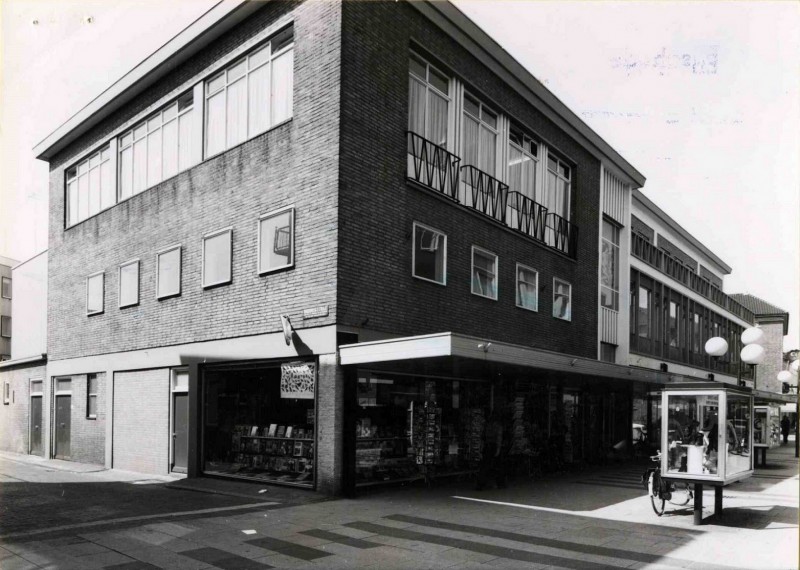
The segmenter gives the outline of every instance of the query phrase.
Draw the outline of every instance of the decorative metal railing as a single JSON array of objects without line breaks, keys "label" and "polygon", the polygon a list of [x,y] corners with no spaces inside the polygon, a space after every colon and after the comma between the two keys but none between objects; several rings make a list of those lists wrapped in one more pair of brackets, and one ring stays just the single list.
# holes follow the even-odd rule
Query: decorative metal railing
[{"label": "decorative metal railing", "polygon": [[460,158],[449,152],[445,148],[441,147],[413,132],[407,130],[408,150],[408,157],[407,176],[414,181],[443,194],[458,201],[459,173]]},{"label": "decorative metal railing", "polygon": [[516,191],[512,191],[508,193],[508,209],[509,213],[506,219],[508,225],[512,228],[539,241],[544,242],[545,238],[547,209],[542,205],[528,197]]},{"label": "decorative metal railing", "polygon": [[502,223],[506,223],[506,209],[508,197],[508,185],[500,181],[472,165],[461,166],[461,173],[462,187],[459,199],[461,203],[497,220]]},{"label": "decorative metal railing", "polygon": [[576,257],[578,230],[577,226],[557,214],[551,212],[546,214],[545,242],[546,244],[564,253],[571,257]]},{"label": "decorative metal railing", "polygon": [[658,248],[639,234],[631,232],[631,249],[633,256],[680,282],[724,309],[750,323],[755,322],[753,313],[710,282],[701,277],[682,263]]}]

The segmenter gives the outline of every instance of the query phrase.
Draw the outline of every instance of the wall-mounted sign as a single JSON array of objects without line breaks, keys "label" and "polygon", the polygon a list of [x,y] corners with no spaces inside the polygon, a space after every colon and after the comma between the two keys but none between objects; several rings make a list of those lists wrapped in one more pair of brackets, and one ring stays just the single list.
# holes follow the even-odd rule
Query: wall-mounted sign
[{"label": "wall-mounted sign", "polygon": [[328,316],[329,312],[328,304],[321,306],[315,307],[308,309],[303,309],[303,319],[307,319],[318,318]]},{"label": "wall-mounted sign", "polygon": [[281,398],[308,399],[314,399],[315,375],[315,364],[307,362],[289,362],[281,364]]}]

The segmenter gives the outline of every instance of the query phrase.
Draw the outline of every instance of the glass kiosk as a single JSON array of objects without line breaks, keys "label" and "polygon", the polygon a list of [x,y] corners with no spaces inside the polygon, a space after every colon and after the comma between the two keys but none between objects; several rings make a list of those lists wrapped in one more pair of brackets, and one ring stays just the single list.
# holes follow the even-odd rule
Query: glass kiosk
[{"label": "glass kiosk", "polygon": [[[766,451],[780,445],[780,410],[779,406],[773,405],[756,405],[754,409],[753,434],[754,457],[755,465],[766,466]],[[759,463],[759,451],[761,456],[761,460]]]},{"label": "glass kiosk", "polygon": [[711,382],[698,384],[677,384],[665,387],[662,394],[661,441],[661,465],[662,477],[669,480],[691,483],[695,484],[695,524],[699,524],[702,517],[702,488],[704,484],[715,486],[715,513],[722,514],[722,487],[753,475],[753,398],[751,389]]}]

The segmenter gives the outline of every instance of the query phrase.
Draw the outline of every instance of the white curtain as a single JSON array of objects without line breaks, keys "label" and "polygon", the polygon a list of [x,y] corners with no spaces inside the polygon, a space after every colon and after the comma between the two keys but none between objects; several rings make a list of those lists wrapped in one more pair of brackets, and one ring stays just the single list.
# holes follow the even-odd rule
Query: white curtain
[{"label": "white curtain", "polygon": [[408,130],[414,132],[426,138],[425,125],[426,86],[417,79],[410,77],[409,84],[409,115]]},{"label": "white curtain", "polygon": [[270,105],[270,65],[266,64],[255,70],[250,73],[248,78],[249,120],[249,132],[251,136],[269,129]]},{"label": "white curtain", "polygon": [[167,123],[162,127],[163,147],[163,179],[167,179],[175,175],[178,171],[178,154],[179,150],[178,133],[178,121],[175,119]]},{"label": "white curtain", "polygon": [[428,130],[426,138],[430,140],[435,144],[446,148],[447,144],[448,100],[431,89],[428,89],[428,102],[429,106],[428,113]]},{"label": "white curtain", "polygon": [[227,110],[226,114],[227,124],[227,129],[226,148],[230,148],[247,139],[247,88],[246,77],[243,77],[228,86],[227,91]]},{"label": "white curtain", "polygon": [[496,165],[496,134],[488,128],[481,126],[480,131],[480,163],[474,163],[479,169],[495,177]]},{"label": "white curtain", "polygon": [[277,58],[272,61],[272,125],[277,124],[291,117],[293,112],[293,104],[292,100],[293,90],[293,50],[289,50]]},{"label": "white curtain", "polygon": [[207,101],[207,116],[206,135],[207,139],[206,156],[211,156],[225,149],[225,91],[223,90],[210,97]]},{"label": "white curtain", "polygon": [[133,185],[133,152],[132,147],[128,147],[120,153],[120,200],[126,199],[132,195]]}]

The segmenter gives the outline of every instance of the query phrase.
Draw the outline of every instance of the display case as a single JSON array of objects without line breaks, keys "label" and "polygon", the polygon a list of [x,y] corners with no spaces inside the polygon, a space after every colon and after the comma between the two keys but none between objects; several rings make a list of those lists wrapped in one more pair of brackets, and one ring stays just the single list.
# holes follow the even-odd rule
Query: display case
[{"label": "display case", "polygon": [[661,441],[662,474],[671,479],[684,479],[723,485],[749,477],[753,472],[753,397],[749,389],[711,383],[703,384],[684,384],[665,387],[662,396]]},{"label": "display case", "polygon": [[779,406],[771,405],[759,405],[754,407],[753,436],[753,446],[770,449],[780,446],[780,410]]}]

